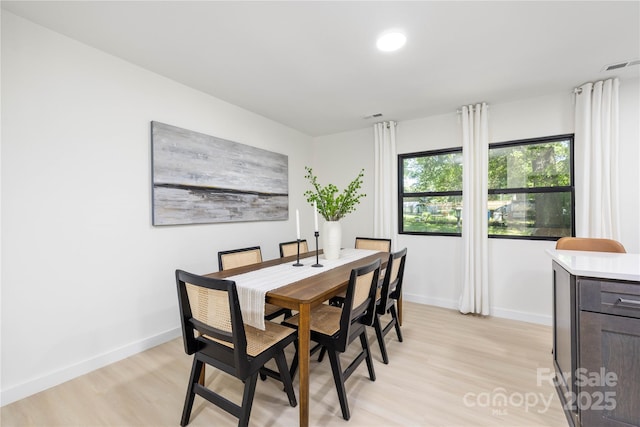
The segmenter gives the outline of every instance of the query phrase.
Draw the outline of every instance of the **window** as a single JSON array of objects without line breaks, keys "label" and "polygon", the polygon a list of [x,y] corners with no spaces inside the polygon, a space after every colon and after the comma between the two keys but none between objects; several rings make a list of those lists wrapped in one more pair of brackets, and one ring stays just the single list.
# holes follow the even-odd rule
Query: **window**
[{"label": "window", "polygon": [[[574,235],[573,135],[558,136],[493,144],[489,145],[488,201],[487,212],[489,237],[494,237],[556,240],[560,237]],[[405,234],[460,235],[463,226],[462,209],[462,149],[452,149],[399,155],[399,201],[400,217],[399,232]]]},{"label": "window", "polygon": [[421,234],[460,235],[461,229],[462,185],[462,150],[458,149],[444,150],[399,155],[400,210],[400,233]]}]

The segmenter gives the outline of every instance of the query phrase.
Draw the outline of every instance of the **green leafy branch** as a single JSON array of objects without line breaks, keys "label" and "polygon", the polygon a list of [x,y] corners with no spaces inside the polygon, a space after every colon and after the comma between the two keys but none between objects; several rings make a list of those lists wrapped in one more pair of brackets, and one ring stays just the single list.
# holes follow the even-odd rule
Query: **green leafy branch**
[{"label": "green leafy branch", "polygon": [[364,169],[362,169],[355,179],[351,182],[343,192],[339,194],[339,189],[333,184],[329,184],[323,187],[318,181],[317,177],[313,173],[312,168],[305,166],[306,173],[305,177],[315,189],[305,191],[304,195],[309,203],[313,204],[316,203],[318,212],[328,221],[338,221],[347,214],[355,211],[356,205],[360,203],[360,199],[367,195],[359,192],[362,185],[364,173]]}]

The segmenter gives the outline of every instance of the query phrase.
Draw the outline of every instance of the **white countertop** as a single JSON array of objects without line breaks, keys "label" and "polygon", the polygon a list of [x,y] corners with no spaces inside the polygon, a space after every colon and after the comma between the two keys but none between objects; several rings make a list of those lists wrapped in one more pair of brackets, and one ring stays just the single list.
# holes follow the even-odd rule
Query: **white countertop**
[{"label": "white countertop", "polygon": [[547,250],[546,252],[556,261],[571,274],[578,276],[621,280],[634,281],[640,281],[640,254],[617,253],[582,251],[560,250]]}]

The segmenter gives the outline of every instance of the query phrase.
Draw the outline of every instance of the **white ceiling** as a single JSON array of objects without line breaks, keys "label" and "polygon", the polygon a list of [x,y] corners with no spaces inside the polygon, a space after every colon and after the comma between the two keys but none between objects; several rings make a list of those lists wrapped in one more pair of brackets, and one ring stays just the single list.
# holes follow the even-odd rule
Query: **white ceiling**
[{"label": "white ceiling", "polygon": [[[381,112],[384,120],[405,120],[454,111],[464,104],[479,102],[500,103],[570,90],[585,82],[615,76],[623,79],[640,77],[640,65],[611,72],[601,72],[603,65],[640,58],[640,2],[587,1],[518,2],[450,1],[377,2],[299,1],[279,2],[163,1],[43,1],[2,1],[2,8],[147,69],[316,137],[370,126],[376,120],[363,118]],[[409,38],[404,48],[394,53],[379,53],[375,47],[376,35],[390,28],[401,28]]]}]

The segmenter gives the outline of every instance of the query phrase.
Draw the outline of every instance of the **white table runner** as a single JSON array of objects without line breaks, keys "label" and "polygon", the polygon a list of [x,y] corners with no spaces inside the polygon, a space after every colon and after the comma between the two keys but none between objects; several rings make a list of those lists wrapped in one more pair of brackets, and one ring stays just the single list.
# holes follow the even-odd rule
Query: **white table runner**
[{"label": "white table runner", "polygon": [[257,328],[264,330],[264,317],[265,295],[269,291],[321,273],[371,255],[377,252],[373,250],[355,249],[348,248],[340,250],[340,257],[335,260],[325,260],[321,254],[319,261],[324,267],[312,267],[316,262],[316,256],[300,259],[301,267],[292,267],[293,262],[282,264],[228,277],[224,279],[235,281],[244,323],[248,324]]}]

